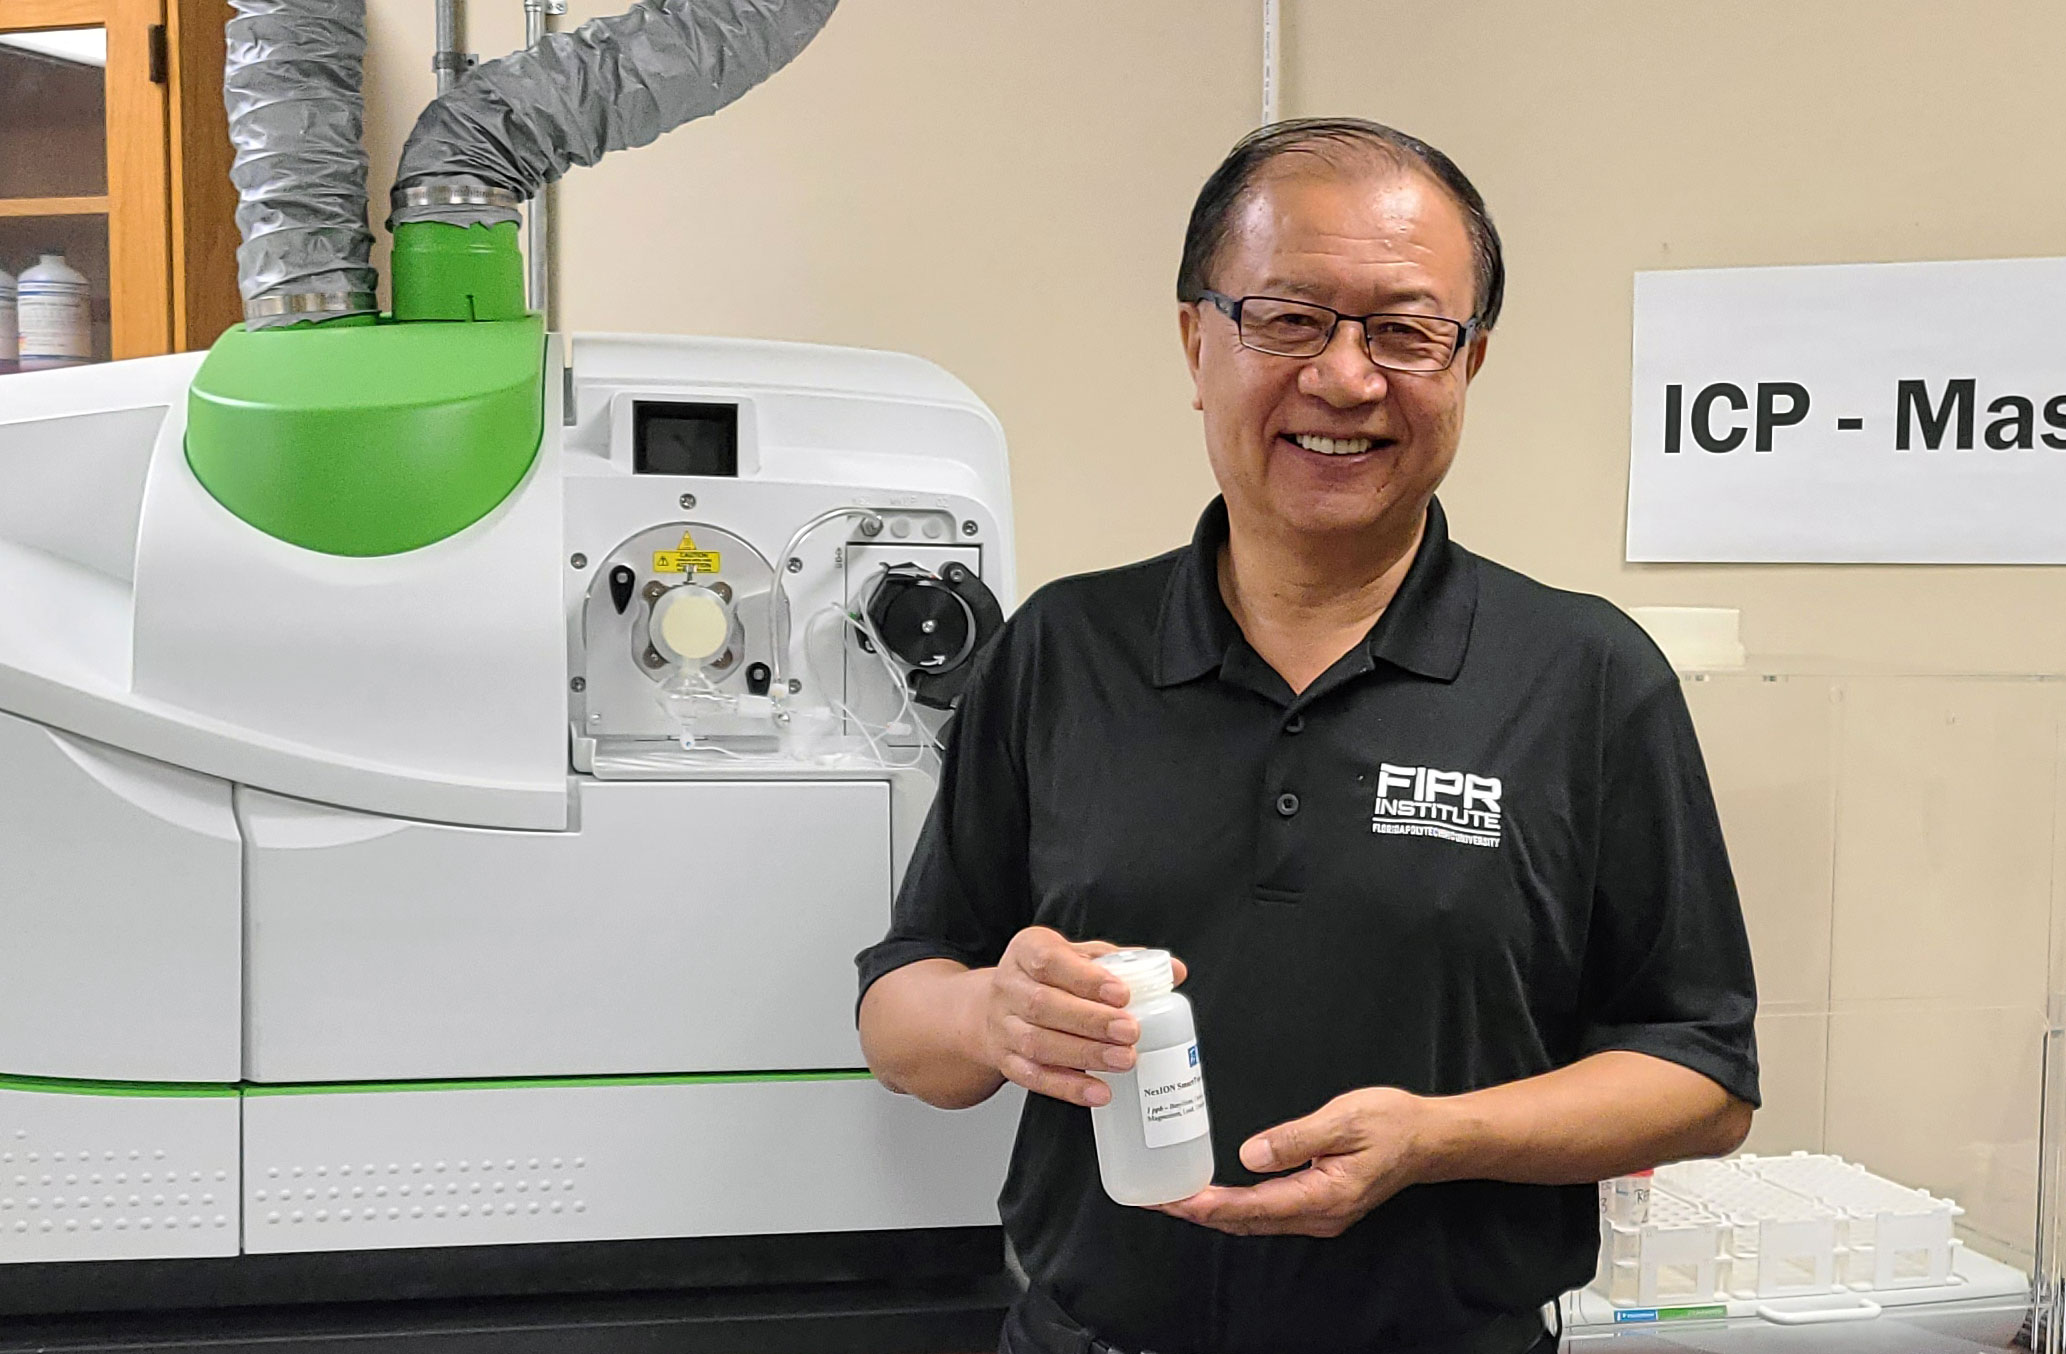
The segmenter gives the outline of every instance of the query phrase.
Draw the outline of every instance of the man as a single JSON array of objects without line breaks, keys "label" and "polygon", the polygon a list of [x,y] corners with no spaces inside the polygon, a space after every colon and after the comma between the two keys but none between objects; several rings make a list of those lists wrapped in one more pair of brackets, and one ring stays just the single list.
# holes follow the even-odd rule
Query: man
[{"label": "man", "polygon": [[[1483,365],[1504,288],[1499,242],[1477,190],[1445,156],[1413,138],[1359,119],[1273,125],[1245,139],[1207,183],[1192,214],[1179,281],[1180,329],[1221,499],[1207,510],[1189,550],[1044,588],[1014,616],[967,693],[889,937],[861,956],[863,1046],[883,1083],[948,1108],[975,1104],[1011,1080],[1030,1091],[1001,1209],[1032,1284],[1004,1332],[1007,1351],[1414,1351],[1502,1354],[1547,1347],[1541,1306],[1592,1277],[1597,1245],[1594,1181],[1673,1159],[1735,1150],[1758,1098],[1749,951],[1705,774],[1675,675],[1635,625],[1603,601],[1547,589],[1453,545],[1435,493],[1456,454],[1468,385]],[[1187,962],[1217,1156],[1214,1186],[1159,1211],[1120,1208],[1101,1193],[1087,1110],[1110,1096],[1094,1072],[1131,1067],[1136,1034],[1122,988],[1092,961],[1113,943],[1167,947]]]}]

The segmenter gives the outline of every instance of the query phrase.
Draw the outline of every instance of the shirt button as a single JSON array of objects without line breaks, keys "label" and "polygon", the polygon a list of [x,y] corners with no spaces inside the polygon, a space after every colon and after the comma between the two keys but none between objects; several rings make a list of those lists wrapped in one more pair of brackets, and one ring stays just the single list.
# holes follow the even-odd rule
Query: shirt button
[{"label": "shirt button", "polygon": [[1298,812],[1300,805],[1299,797],[1293,793],[1286,792],[1278,796],[1275,803],[1276,810],[1282,818],[1290,818]]},{"label": "shirt button", "polygon": [[1291,735],[1301,734],[1305,725],[1302,715],[1294,714],[1284,724],[1284,732]]}]

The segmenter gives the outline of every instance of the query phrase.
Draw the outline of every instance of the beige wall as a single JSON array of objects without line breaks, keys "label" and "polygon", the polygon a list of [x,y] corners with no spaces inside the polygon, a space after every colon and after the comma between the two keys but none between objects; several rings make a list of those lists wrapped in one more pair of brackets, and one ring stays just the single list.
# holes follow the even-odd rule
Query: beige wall
[{"label": "beige wall", "polygon": [[1513,287],[1449,495],[1462,539],[1535,575],[1635,604],[1740,606],[1749,647],[1764,653],[1828,652],[1891,663],[2066,670],[2066,581],[2056,569],[1635,567],[1620,563],[1627,471],[1631,273],[1640,269],[2066,254],[2066,119],[2058,115],[2054,54],[2066,48],[2066,6],[2048,0],[1733,0],[1726,4],[1659,4],[1646,0],[1488,1],[1406,7],[1349,0],[1290,0],[1289,90],[1295,111],[1341,111],[1392,120],[1451,152],[1485,192],[1509,245]]},{"label": "beige wall", "polygon": [[[1474,0],[1415,6],[1366,0],[1286,0],[1286,114],[1345,112],[1388,120],[1448,149],[1484,189],[1510,247],[1510,298],[1446,498],[1465,543],[1543,578],[1624,603],[1740,606],[1753,652],[1828,654],[1853,667],[2066,671],[2066,578],[2054,569],[1632,567],[1621,562],[1627,464],[1631,274],[1648,268],[2066,254],[2066,119],[2057,112],[2056,53],[2066,49],[2066,6],[2048,0],[1737,0],[1725,5],[1623,0]],[[1175,336],[1171,274],[1191,196],[1259,104],[1259,0],[849,0],[792,70],[723,115],[569,177],[560,191],[560,319],[567,328],[728,333],[902,348],[942,362],[994,406],[1012,440],[1024,583],[1140,557],[1180,543],[1209,490]],[[1839,1150],[1965,1201],[1983,1243],[2013,1254],[2030,1236],[2041,1027],[2051,918],[2059,708],[2056,689],[1985,683],[1850,683],[1805,678],[1690,687],[1737,859],[1765,988],[1768,1109],[1755,1145]],[[374,0],[370,141],[381,194],[409,121],[429,92],[430,7],[421,0]],[[491,56],[519,40],[518,0],[472,0],[473,46]],[[621,7],[613,0],[576,0],[569,22]]]}]

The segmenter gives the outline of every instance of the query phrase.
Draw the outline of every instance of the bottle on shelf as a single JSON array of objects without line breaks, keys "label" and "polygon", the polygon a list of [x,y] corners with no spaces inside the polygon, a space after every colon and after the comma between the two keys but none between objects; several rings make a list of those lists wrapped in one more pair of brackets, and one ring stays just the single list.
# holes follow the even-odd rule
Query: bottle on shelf
[{"label": "bottle on shelf", "polygon": [[90,361],[93,354],[90,309],[91,288],[87,278],[69,266],[60,251],[43,252],[39,263],[23,271],[17,285],[20,369],[29,370],[77,365]]},{"label": "bottle on shelf", "polygon": [[0,267],[0,375],[17,370],[19,353],[17,318],[17,284],[15,278]]}]

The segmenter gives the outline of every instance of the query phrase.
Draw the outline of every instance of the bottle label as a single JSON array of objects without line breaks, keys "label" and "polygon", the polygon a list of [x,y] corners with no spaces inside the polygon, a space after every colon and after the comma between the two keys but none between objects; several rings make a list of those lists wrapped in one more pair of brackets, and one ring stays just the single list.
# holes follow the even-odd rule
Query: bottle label
[{"label": "bottle label", "polygon": [[1166,1147],[1198,1138],[1208,1132],[1206,1101],[1197,1044],[1193,1043],[1141,1053],[1137,1060],[1137,1079],[1146,1147]]},{"label": "bottle label", "polygon": [[18,302],[19,345],[22,357],[86,359],[92,356],[88,288],[75,283],[29,283],[19,287]]}]

